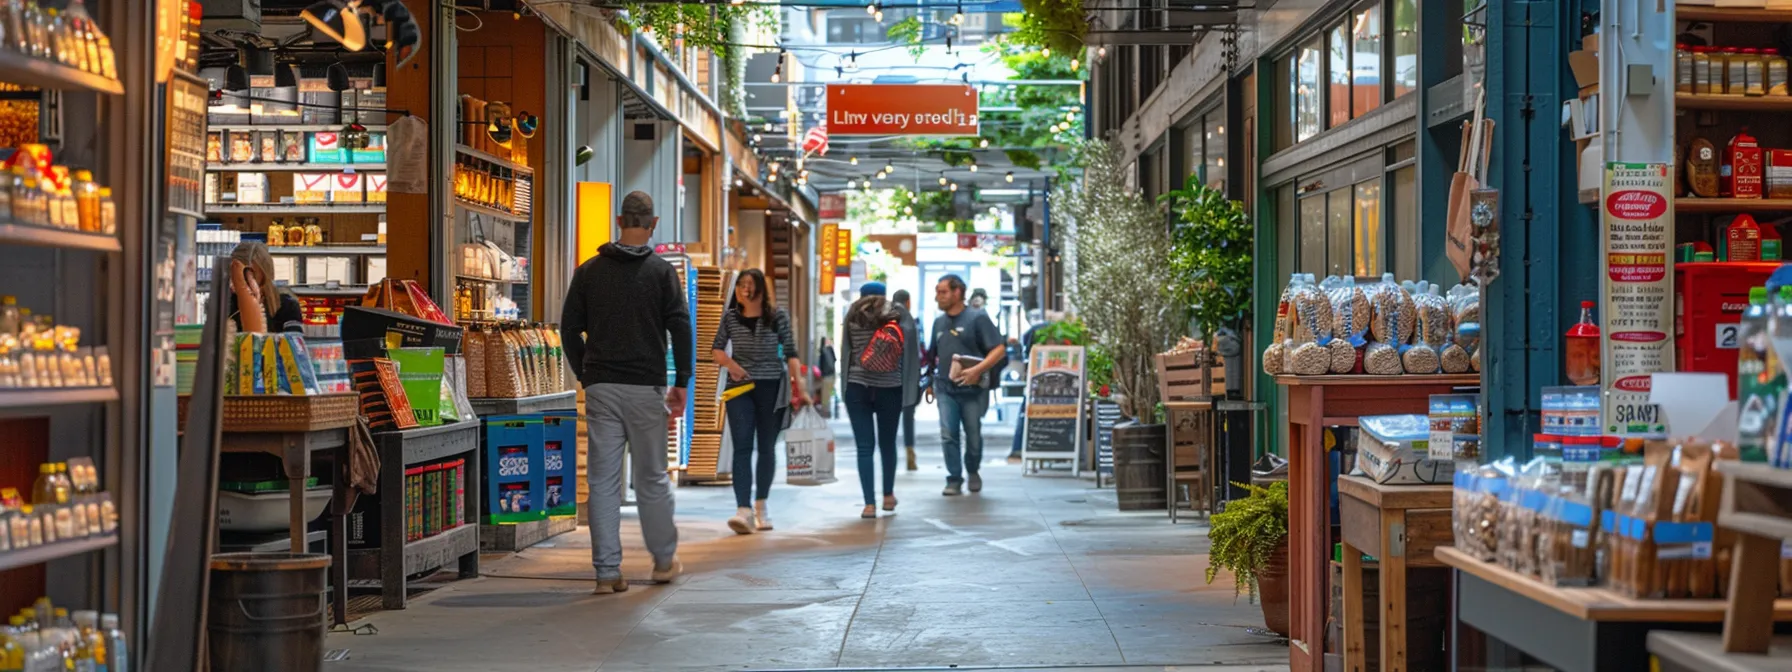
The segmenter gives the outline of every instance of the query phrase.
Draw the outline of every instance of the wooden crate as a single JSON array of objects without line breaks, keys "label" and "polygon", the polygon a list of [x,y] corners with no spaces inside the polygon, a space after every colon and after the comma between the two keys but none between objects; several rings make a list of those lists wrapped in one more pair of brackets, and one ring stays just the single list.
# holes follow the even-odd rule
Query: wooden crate
[{"label": "wooden crate", "polygon": [[[1226,390],[1225,371],[1223,364],[1212,362],[1203,350],[1173,354],[1157,354],[1155,360],[1161,399],[1165,401],[1196,399],[1224,396]],[[1203,371],[1211,371],[1211,382],[1208,393],[1202,393]]]}]

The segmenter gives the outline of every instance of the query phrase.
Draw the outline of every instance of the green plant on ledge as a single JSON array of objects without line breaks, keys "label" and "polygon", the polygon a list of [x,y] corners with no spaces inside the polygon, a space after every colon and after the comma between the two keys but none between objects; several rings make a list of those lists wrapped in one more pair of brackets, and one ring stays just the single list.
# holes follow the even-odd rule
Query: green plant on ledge
[{"label": "green plant on ledge", "polygon": [[1022,6],[1025,11],[1020,18],[1019,25],[1011,37],[1015,42],[1029,46],[1047,48],[1055,55],[1062,54],[1080,58],[1089,26],[1083,0],[1022,0]]},{"label": "green plant on ledge", "polygon": [[1235,576],[1235,594],[1249,592],[1252,598],[1256,598],[1256,582],[1258,575],[1288,534],[1288,483],[1282,481],[1263,486],[1233,482],[1249,491],[1249,497],[1228,502],[1224,511],[1211,516],[1209,564],[1205,574],[1207,583],[1211,584],[1221,569],[1230,570]]}]

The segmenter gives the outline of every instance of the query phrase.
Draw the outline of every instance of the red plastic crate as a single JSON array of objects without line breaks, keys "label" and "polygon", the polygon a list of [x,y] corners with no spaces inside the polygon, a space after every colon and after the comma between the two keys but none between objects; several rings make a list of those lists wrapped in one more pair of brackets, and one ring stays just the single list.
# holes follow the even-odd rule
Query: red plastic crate
[{"label": "red plastic crate", "polygon": [[1777,262],[1700,262],[1677,264],[1675,268],[1675,327],[1676,371],[1724,373],[1728,376],[1731,396],[1736,394],[1739,321],[1747,307],[1750,288],[1765,285],[1768,278],[1781,264]]}]

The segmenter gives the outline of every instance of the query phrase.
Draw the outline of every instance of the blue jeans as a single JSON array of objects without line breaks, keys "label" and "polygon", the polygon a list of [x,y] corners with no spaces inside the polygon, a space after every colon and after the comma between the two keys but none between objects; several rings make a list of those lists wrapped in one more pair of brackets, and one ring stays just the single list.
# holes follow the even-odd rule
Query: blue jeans
[{"label": "blue jeans", "polygon": [[[947,483],[963,483],[966,469],[972,474],[978,473],[983,453],[983,438],[981,434],[981,420],[987,409],[988,397],[984,390],[966,392],[935,392],[940,408],[940,420],[942,447],[948,474]],[[961,425],[963,431],[961,452]]]},{"label": "blue jeans", "polygon": [[1022,456],[1022,449],[1026,416],[1026,406],[1023,399],[1016,421],[1015,428],[1011,451],[1009,458],[1018,458]]},{"label": "blue jeans", "polygon": [[[754,381],[754,389],[726,402],[725,409],[733,446],[732,471],[732,483],[738,507],[749,508],[754,499],[767,500],[776,472],[776,440],[782,429],[782,419],[787,410],[778,409],[781,382],[776,380],[765,381]],[[753,458],[757,452],[757,465]]]},{"label": "blue jeans", "polygon": [[896,461],[896,438],[898,421],[902,411],[903,390],[899,387],[871,387],[849,382],[844,393],[845,408],[850,419],[857,451],[858,472],[865,505],[870,506],[875,503],[873,454],[881,455],[883,468],[882,495],[893,496]]}]

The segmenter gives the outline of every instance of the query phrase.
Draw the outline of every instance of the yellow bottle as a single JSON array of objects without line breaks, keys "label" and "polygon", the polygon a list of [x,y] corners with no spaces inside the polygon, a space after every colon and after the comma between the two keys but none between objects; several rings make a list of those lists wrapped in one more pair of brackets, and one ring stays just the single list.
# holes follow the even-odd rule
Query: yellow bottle
[{"label": "yellow bottle", "polygon": [[36,505],[57,503],[57,487],[58,483],[56,463],[42,463],[39,469],[39,475],[33,485],[31,502]]},{"label": "yellow bottle", "polygon": [[0,672],[23,672],[25,659],[25,646],[20,639],[21,635],[20,631],[23,626],[23,617],[13,616],[10,620],[10,627],[0,631]]}]

